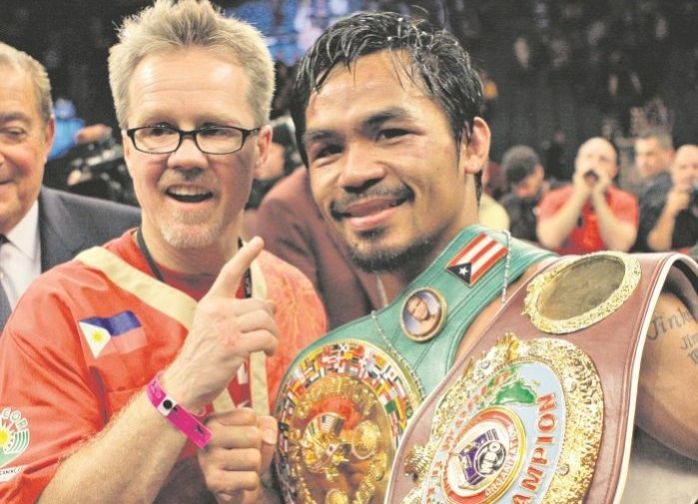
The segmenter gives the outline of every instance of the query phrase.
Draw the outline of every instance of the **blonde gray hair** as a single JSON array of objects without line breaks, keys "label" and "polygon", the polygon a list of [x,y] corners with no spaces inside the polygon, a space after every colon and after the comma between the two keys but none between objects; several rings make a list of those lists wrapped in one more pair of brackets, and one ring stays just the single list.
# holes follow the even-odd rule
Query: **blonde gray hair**
[{"label": "blonde gray hair", "polygon": [[129,106],[128,87],[136,66],[146,55],[190,47],[201,47],[224,51],[232,56],[237,63],[243,67],[249,76],[250,87],[247,99],[258,126],[268,122],[274,88],[274,71],[271,56],[262,36],[258,30],[245,22],[225,16],[207,0],[156,0],[154,5],[125,20],[119,31],[119,42],[110,48],[109,65],[109,79],[119,126],[126,129]]},{"label": "blonde gray hair", "polygon": [[47,72],[43,65],[26,53],[6,44],[0,42],[0,66],[7,68],[24,72],[28,76],[32,83],[39,114],[43,122],[44,126],[51,120],[53,107],[51,95],[51,87]]}]

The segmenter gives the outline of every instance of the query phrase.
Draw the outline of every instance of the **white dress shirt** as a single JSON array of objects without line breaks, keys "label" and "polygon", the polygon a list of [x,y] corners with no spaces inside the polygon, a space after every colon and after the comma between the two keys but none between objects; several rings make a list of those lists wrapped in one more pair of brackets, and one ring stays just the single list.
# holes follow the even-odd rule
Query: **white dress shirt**
[{"label": "white dress shirt", "polygon": [[38,201],[35,201],[29,212],[24,217],[6,236],[8,242],[0,247],[0,281],[9,301],[10,306],[14,309],[19,299],[29,285],[41,272],[41,250],[38,220]]}]

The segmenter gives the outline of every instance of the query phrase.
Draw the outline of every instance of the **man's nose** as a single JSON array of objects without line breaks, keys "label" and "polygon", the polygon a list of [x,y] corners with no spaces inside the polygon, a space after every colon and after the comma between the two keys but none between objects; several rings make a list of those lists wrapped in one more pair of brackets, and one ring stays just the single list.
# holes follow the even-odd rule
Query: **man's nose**
[{"label": "man's nose", "polygon": [[173,168],[187,169],[194,168],[200,168],[206,165],[207,161],[206,156],[197,146],[193,136],[189,135],[183,137],[178,149],[169,155],[168,161],[168,165]]},{"label": "man's nose", "polygon": [[373,147],[364,144],[347,147],[343,155],[341,171],[338,182],[340,186],[348,190],[360,188],[371,184],[385,177],[386,173],[386,166],[384,162]]}]

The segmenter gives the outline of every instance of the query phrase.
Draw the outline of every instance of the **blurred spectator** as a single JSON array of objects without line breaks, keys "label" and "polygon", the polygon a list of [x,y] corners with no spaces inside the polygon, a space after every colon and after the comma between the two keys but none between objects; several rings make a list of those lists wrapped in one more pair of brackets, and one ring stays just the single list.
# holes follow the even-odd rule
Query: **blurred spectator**
[{"label": "blurred spectator", "polygon": [[376,276],[358,269],[349,259],[348,252],[342,240],[334,235],[324,220],[312,197],[306,169],[300,168],[280,182],[267,194],[258,210],[255,233],[264,239],[266,249],[298,268],[310,279],[325,305],[331,329],[337,327],[383,306],[378,289]]},{"label": "blurred spectator", "polygon": [[572,183],[548,193],[542,200],[539,207],[537,234],[540,244],[561,254],[581,254],[607,249],[611,250],[628,251],[636,239],[638,223],[638,204],[635,196],[614,186],[612,181],[618,171],[616,151],[611,143],[602,138],[596,137],[586,141],[579,149],[575,161],[575,171]]},{"label": "blurred spectator", "polygon": [[[623,178],[623,188],[632,192],[638,196],[640,203],[640,215],[643,216],[646,211],[643,206],[648,205],[653,208],[656,204],[663,204],[664,196],[672,184],[669,172],[674,154],[672,136],[664,131],[647,129],[634,140],[634,164],[625,170]],[[648,250],[644,241],[646,233],[640,232],[634,250]],[[659,203],[653,200],[658,197]],[[646,194],[651,190],[652,194]]]},{"label": "blurred spectator", "polygon": [[671,135],[667,133],[654,131],[648,131],[639,136],[635,141],[634,145],[635,159],[635,164],[641,178],[646,186],[654,185],[670,179],[669,171],[674,154],[673,144]]},{"label": "blurred spectator", "polygon": [[671,186],[667,189],[663,186],[655,186],[648,190],[641,201],[642,217],[639,242],[646,236],[646,243],[649,250],[656,251],[679,250],[684,251],[695,246],[698,241],[698,146],[690,144],[680,147],[677,151],[670,169]]},{"label": "blurred spectator", "polygon": [[537,241],[536,231],[537,217],[536,219],[537,206],[542,196],[547,192],[548,184],[544,179],[544,170],[538,156],[532,148],[524,145],[518,145],[506,150],[502,160],[502,166],[509,189],[508,193],[503,196],[500,201],[508,213],[510,220],[510,229],[512,236],[533,242]]},{"label": "blurred spectator", "polygon": [[249,211],[258,208],[266,193],[282,178],[290,173],[302,163],[295,144],[293,124],[289,116],[282,116],[270,122],[273,129],[272,141],[266,162],[260,167],[255,176],[250,197],[246,207]]}]

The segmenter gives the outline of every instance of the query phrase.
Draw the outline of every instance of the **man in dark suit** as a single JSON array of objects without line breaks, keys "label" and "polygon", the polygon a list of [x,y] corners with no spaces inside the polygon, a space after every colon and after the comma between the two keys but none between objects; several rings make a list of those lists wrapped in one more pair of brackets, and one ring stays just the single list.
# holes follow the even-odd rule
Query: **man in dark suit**
[{"label": "man in dark suit", "polygon": [[30,282],[42,272],[57,264],[71,259],[77,252],[105,241],[138,224],[140,215],[137,209],[98,200],[68,194],[41,187],[45,164],[55,130],[49,81],[44,67],[28,55],[0,42],[0,330],[2,329],[13,307]]}]

